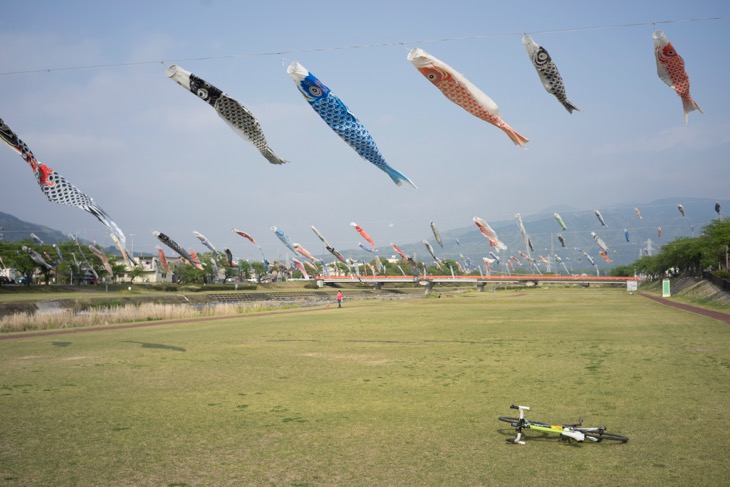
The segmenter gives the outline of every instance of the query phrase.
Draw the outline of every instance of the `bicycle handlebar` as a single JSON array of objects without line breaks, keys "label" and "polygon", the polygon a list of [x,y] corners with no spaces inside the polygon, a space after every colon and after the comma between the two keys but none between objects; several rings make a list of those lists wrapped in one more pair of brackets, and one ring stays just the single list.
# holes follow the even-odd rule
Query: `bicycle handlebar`
[{"label": "bicycle handlebar", "polygon": [[530,408],[526,406],[521,406],[513,404],[509,407],[512,409],[516,409],[519,410],[519,419],[522,420],[524,419],[524,412],[525,410],[529,410]]}]

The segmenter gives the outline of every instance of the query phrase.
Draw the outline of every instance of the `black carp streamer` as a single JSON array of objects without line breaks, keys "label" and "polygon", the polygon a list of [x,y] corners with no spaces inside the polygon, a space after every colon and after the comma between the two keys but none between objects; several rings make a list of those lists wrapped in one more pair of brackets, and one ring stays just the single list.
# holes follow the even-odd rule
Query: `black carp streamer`
[{"label": "black carp streamer", "polygon": [[29,165],[33,171],[41,190],[49,201],[60,204],[74,206],[82,209],[93,215],[106,226],[123,242],[127,240],[122,231],[105,211],[90,197],[82,192],[62,176],[46,165],[38,161],[30,149],[9,127],[4,121],[0,118],[0,137],[7,145],[21,156]]}]

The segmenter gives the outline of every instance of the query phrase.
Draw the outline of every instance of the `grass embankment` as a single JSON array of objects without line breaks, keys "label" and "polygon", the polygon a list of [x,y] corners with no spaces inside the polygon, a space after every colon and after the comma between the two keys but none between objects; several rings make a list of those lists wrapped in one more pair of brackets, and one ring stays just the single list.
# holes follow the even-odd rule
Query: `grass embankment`
[{"label": "grass embankment", "polygon": [[[730,473],[726,459],[730,436],[720,425],[730,410],[730,329],[721,322],[660,305],[624,290],[571,288],[469,293],[439,299],[346,303],[345,308],[273,315],[251,315],[209,322],[0,341],[0,485],[384,485],[657,485],[722,485]],[[532,406],[531,418],[558,423],[584,420],[632,438],[628,444],[570,444],[527,431],[527,445],[509,445],[504,440],[514,434],[497,416],[512,415],[511,402]]]},{"label": "grass embankment", "polygon": [[[709,281],[695,278],[676,278],[671,280],[670,287],[671,299],[678,302],[692,305],[719,311],[730,312],[730,293],[724,292]],[[641,290],[647,292],[651,292],[662,295],[662,282],[658,280],[653,282],[642,285]]]}]

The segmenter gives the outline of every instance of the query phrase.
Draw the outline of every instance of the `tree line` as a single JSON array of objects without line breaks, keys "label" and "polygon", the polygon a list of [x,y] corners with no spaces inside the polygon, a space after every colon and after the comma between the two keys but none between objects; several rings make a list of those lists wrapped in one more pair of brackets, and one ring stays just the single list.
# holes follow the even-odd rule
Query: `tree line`
[{"label": "tree line", "polygon": [[642,274],[651,279],[661,278],[669,276],[699,276],[704,271],[708,271],[723,279],[730,279],[730,273],[728,267],[728,260],[730,252],[730,218],[714,220],[703,228],[698,238],[680,237],[662,246],[656,255],[644,256],[630,265],[617,267],[611,270],[612,275],[621,276],[630,276],[636,274]]},{"label": "tree line", "polygon": [[[128,268],[122,261],[120,256],[104,251],[114,274],[109,275],[99,258],[88,250],[88,245],[71,240],[55,244],[39,243],[29,239],[16,242],[5,242],[0,240],[0,266],[14,270],[17,278],[23,277],[23,283],[29,285],[33,282],[52,284],[77,284],[88,283],[91,276],[95,274],[94,282],[110,282],[125,275],[132,281],[143,276],[145,272],[141,267]],[[170,259],[169,264],[177,282],[187,284],[201,284],[218,282],[222,279],[232,279],[244,281],[254,278],[270,277],[274,274],[286,278],[303,278],[301,272],[282,262],[271,262],[239,260],[229,265],[224,256],[211,252],[203,252],[198,254],[202,269],[184,262],[180,259]],[[441,268],[416,261],[415,268],[405,262],[393,263],[382,257],[375,257],[368,263],[378,274],[395,275],[410,275],[426,273],[433,275],[454,273],[461,275],[465,273],[456,261],[448,259],[441,261]],[[340,275],[345,275],[353,272],[353,268],[340,262],[336,261],[328,265],[330,271]],[[23,247],[31,248],[41,256],[49,267],[37,263]],[[361,261],[360,273],[371,274],[370,267],[366,270]],[[467,273],[478,274],[478,270],[470,269]],[[321,261],[315,264],[321,274]]]}]

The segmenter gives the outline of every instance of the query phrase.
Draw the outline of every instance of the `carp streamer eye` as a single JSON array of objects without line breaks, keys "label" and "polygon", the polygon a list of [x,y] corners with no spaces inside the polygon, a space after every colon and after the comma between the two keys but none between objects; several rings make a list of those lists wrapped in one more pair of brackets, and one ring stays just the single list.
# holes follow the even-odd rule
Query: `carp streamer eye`
[{"label": "carp streamer eye", "polygon": [[208,97],[208,92],[206,89],[202,88],[200,88],[199,90],[198,88],[196,95],[203,99],[207,99]]},{"label": "carp streamer eye", "polygon": [[541,63],[546,63],[550,61],[550,57],[548,53],[543,49],[541,48],[536,57],[537,62],[543,64]]},{"label": "carp streamer eye", "polygon": [[310,94],[316,97],[320,96],[322,95],[322,91],[319,87],[315,86],[311,86],[309,89]]},{"label": "carp streamer eye", "polygon": [[440,81],[441,77],[441,76],[438,72],[434,71],[431,71],[426,74],[427,79],[433,83]]}]

